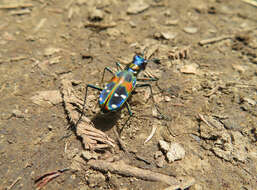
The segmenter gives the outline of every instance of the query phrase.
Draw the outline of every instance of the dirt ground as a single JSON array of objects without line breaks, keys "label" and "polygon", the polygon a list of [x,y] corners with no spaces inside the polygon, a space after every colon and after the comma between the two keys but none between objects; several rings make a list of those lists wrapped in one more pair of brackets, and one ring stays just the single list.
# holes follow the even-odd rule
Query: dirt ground
[{"label": "dirt ground", "polygon": [[[156,82],[151,82],[155,101],[163,117],[156,116],[152,101],[147,101],[149,97],[149,89],[137,88],[129,101],[134,116],[127,121],[128,113],[126,107],[117,113],[112,113],[107,117],[94,117],[98,112],[97,97],[99,93],[90,89],[88,93],[89,101],[85,110],[85,115],[94,121],[94,125],[114,141],[115,147],[94,152],[98,160],[120,160],[131,166],[175,177],[189,177],[195,180],[187,187],[191,190],[214,189],[229,189],[252,190],[257,188],[257,150],[256,146],[257,132],[257,7],[241,0],[183,0],[179,1],[159,0],[128,1],[118,0],[0,0],[0,163],[0,189],[39,189],[39,182],[35,184],[37,177],[66,168],[70,168],[45,185],[44,189],[80,190],[93,189],[146,189],[151,190],[168,188],[168,184],[158,181],[151,181],[133,176],[128,177],[114,172],[99,171],[87,166],[84,155],[93,151],[86,151],[82,139],[71,124],[63,99],[60,93],[63,80],[71,81],[79,99],[83,101],[86,84],[100,84],[103,70],[107,66],[116,69],[115,62],[119,61],[123,66],[131,62],[135,53],[153,50],[153,57],[159,59],[160,63],[148,63],[146,72],[141,73],[140,77],[154,76],[160,79]],[[177,143],[185,154],[169,162],[168,153],[160,148],[160,141],[167,143]],[[157,129],[152,139],[144,143],[153,129]],[[115,134],[115,129],[119,129],[119,139]],[[105,83],[112,75],[106,74]],[[122,142],[123,147],[118,145],[118,139]]]}]

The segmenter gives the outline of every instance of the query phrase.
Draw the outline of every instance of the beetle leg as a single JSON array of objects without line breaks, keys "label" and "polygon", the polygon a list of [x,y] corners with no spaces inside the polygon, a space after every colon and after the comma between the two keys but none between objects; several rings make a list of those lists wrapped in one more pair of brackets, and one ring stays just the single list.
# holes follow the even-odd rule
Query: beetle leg
[{"label": "beetle leg", "polygon": [[104,70],[102,77],[101,83],[103,83],[103,81],[106,69],[108,71],[114,76],[115,74],[109,67],[105,67]]},{"label": "beetle leg", "polygon": [[124,67],[123,69],[120,63],[121,62],[116,62],[117,70],[120,71],[120,70],[124,70]]},{"label": "beetle leg", "polygon": [[146,84],[136,84],[136,87],[149,87],[150,91],[150,97],[151,97],[154,104],[155,104],[155,102],[153,96],[152,86],[150,84],[144,83]]},{"label": "beetle leg", "polygon": [[152,58],[154,59],[148,60],[148,64],[150,62],[152,62],[156,64],[160,64],[160,59],[156,58]]},{"label": "beetle leg", "polygon": [[158,79],[156,78],[138,78],[137,81],[150,81],[150,82],[154,81],[158,81]]},{"label": "beetle leg", "polygon": [[102,88],[89,84],[87,84],[85,94],[84,103],[83,101],[83,106],[80,117],[79,118],[75,125],[75,128],[77,126],[82,118],[83,114],[84,116],[84,111],[86,103],[87,94],[88,90],[88,88],[90,88],[101,91],[104,90]]},{"label": "beetle leg", "polygon": [[83,103],[82,116],[84,113],[84,111],[86,103],[87,94],[88,92],[88,88],[90,88],[101,91],[104,90],[102,88],[89,84],[87,84],[86,88],[84,102]]},{"label": "beetle leg", "polygon": [[154,100],[153,94],[152,87],[150,84],[144,83],[146,84],[136,84],[136,87],[149,87],[150,91],[150,95],[154,105],[156,109],[161,116],[161,117],[165,117],[163,115],[159,110]]},{"label": "beetle leg", "polygon": [[82,114],[84,112],[84,108],[86,104],[86,100],[87,96],[88,88],[96,89],[97,90],[102,91],[103,89],[99,87],[89,84],[87,84],[86,89],[85,96],[84,100]]},{"label": "beetle leg", "polygon": [[119,130],[119,134],[121,134],[121,133],[125,127],[126,125],[127,127],[127,124],[130,119],[133,115],[133,112],[132,114],[131,108],[128,102],[125,102],[125,104],[128,110],[129,114],[129,116],[125,122],[122,126],[124,126]]},{"label": "beetle leg", "polygon": [[133,114],[131,110],[131,108],[128,102],[125,102],[127,108],[130,116],[134,115]]}]

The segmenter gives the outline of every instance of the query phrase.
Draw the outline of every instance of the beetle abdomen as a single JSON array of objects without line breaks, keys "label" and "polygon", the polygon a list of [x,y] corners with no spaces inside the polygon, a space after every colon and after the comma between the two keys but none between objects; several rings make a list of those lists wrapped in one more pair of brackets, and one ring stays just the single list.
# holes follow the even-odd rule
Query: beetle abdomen
[{"label": "beetle abdomen", "polygon": [[109,82],[101,93],[99,99],[99,103],[103,110],[106,111],[113,111],[117,110],[122,107],[122,105],[126,102],[128,98],[135,86],[136,82],[136,77],[133,76],[133,74],[127,71],[120,71],[111,79],[110,84]]}]

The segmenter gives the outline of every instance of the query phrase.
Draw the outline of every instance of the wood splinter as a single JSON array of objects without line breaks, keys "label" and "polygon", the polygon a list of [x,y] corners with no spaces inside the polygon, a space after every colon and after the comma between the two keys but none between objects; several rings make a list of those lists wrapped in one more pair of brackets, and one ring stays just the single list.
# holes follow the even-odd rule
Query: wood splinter
[{"label": "wood splinter", "polygon": [[159,173],[148,170],[143,169],[132,166],[126,164],[122,161],[113,162],[109,162],[101,160],[91,160],[86,163],[93,169],[98,170],[104,172],[109,172],[129,177],[135,177],[140,179],[149,181],[162,182],[168,184],[172,188],[169,188],[169,190],[174,189],[174,190],[179,188],[183,189],[187,188],[195,183],[195,180],[192,178],[178,178],[178,179],[174,177]]},{"label": "wood splinter", "polygon": [[199,42],[199,45],[203,46],[203,45],[215,43],[220,41],[228,39],[232,39],[234,37],[231,35],[227,35],[225,36],[215,37],[213,38],[202,40]]}]

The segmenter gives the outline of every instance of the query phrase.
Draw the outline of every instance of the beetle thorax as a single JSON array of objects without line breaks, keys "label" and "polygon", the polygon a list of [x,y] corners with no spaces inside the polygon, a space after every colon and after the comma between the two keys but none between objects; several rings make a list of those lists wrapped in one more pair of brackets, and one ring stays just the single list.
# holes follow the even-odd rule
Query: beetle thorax
[{"label": "beetle thorax", "polygon": [[126,70],[127,70],[132,73],[133,73],[134,76],[137,76],[140,72],[140,71],[144,70],[147,63],[147,62],[143,57],[136,55],[135,57],[134,55],[133,62],[129,64],[126,68]]},{"label": "beetle thorax", "polygon": [[132,63],[127,66],[127,71],[133,73],[134,76],[137,76],[141,70],[139,66]]}]

